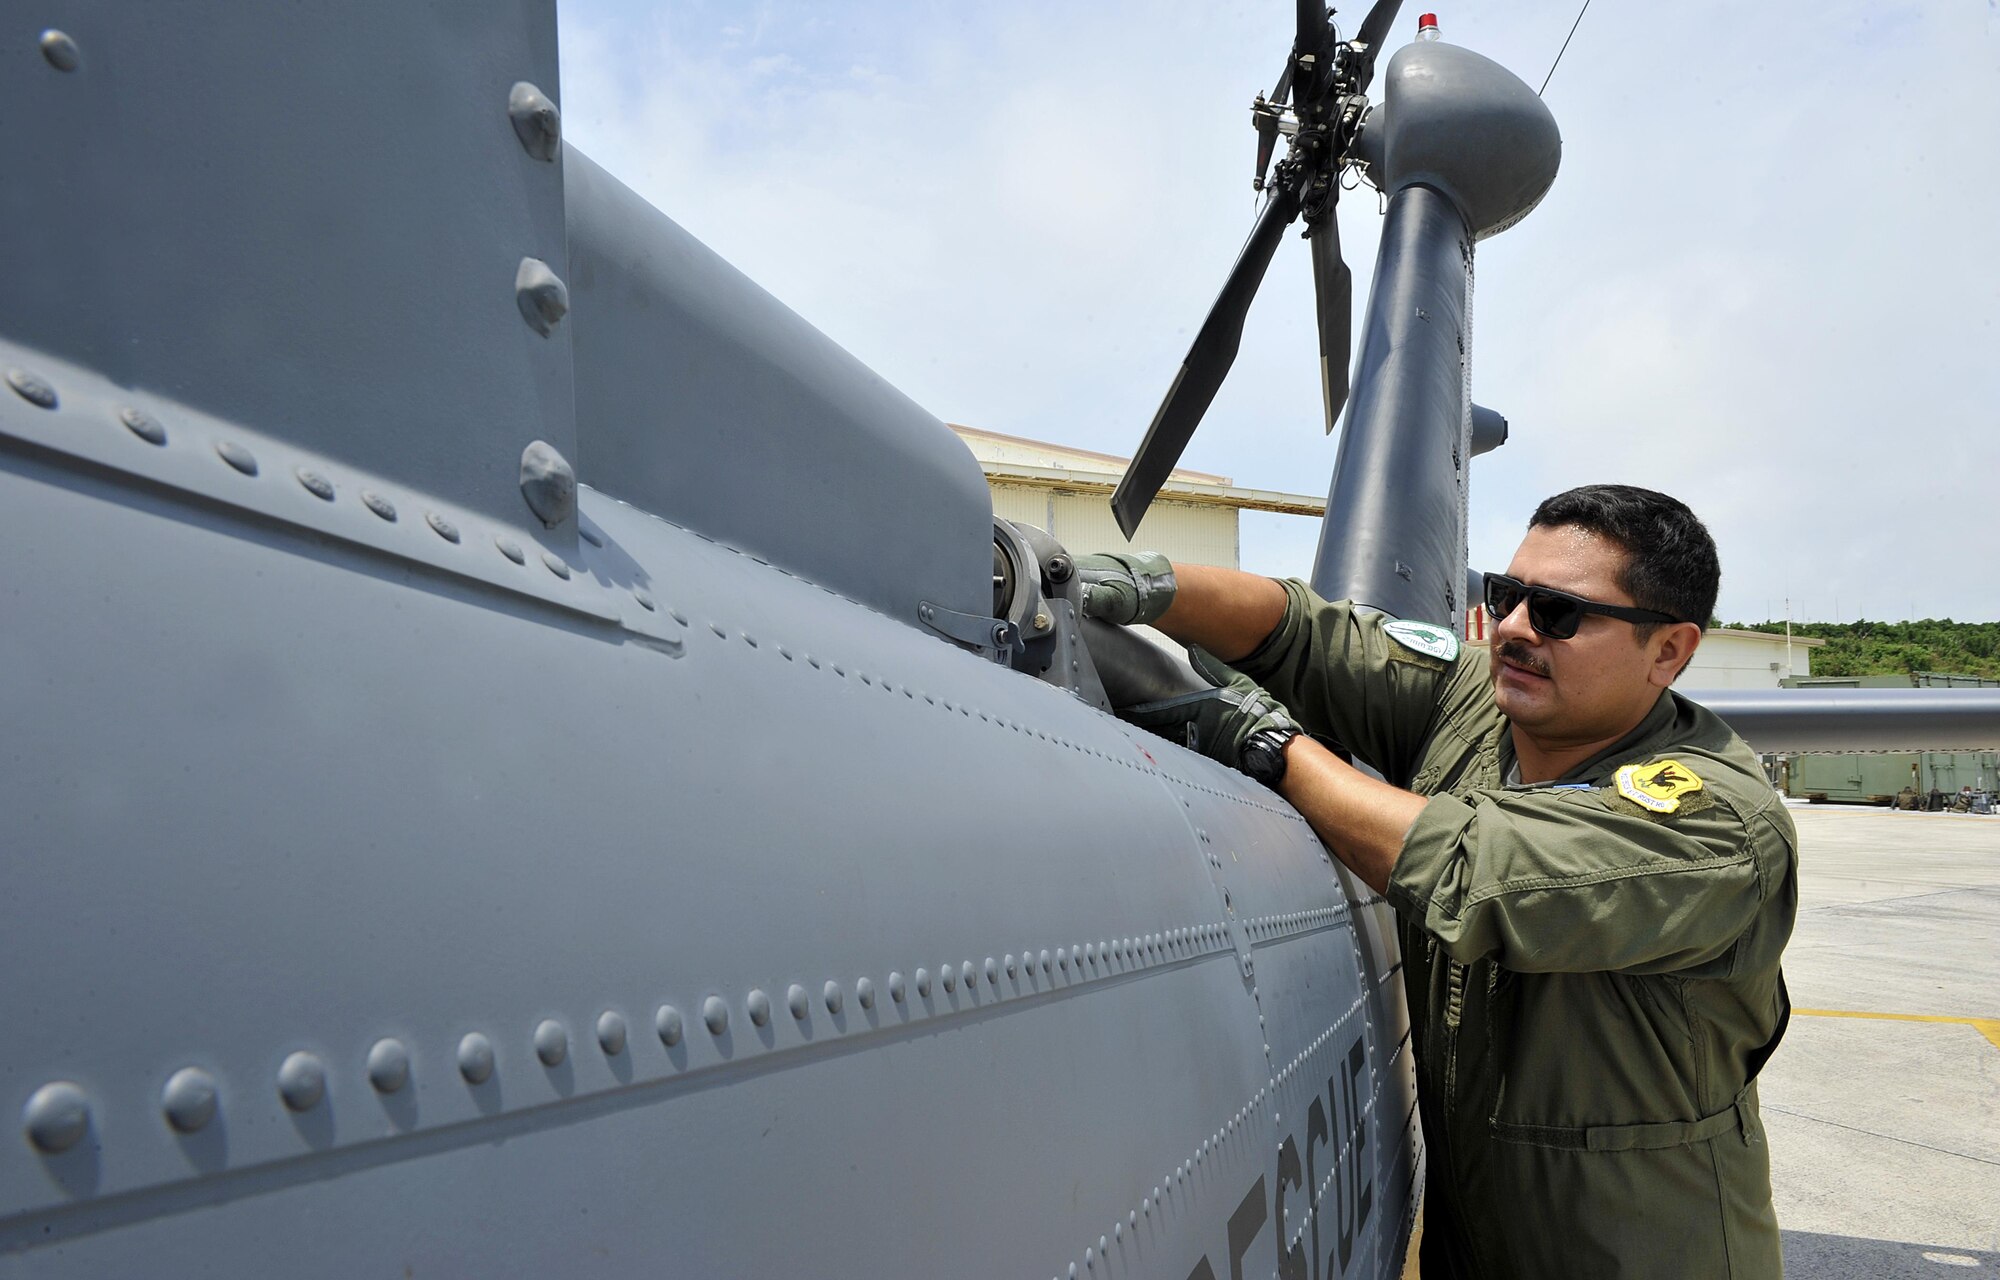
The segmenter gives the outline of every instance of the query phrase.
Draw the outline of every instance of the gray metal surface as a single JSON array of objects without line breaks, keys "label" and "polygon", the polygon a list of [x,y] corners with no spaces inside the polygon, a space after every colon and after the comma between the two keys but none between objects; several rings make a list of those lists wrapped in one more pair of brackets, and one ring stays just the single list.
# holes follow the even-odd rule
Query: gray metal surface
[{"label": "gray metal surface", "polygon": [[1530,213],[1551,186],[1560,163],[1561,137],[1552,115],[1539,97],[1510,70],[1471,50],[1439,41],[1407,44],[1391,58],[1384,79],[1384,101],[1369,118],[1365,133],[1380,133],[1368,148],[1381,156],[1375,182],[1385,192],[1419,184],[1449,196],[1477,240],[1499,233]]},{"label": "gray metal surface", "polygon": [[1759,753],[1920,750],[1987,750],[2000,748],[2000,689],[1865,689],[1811,688],[1759,690],[1684,690],[1687,696],[1716,712]]},{"label": "gray metal surface", "polygon": [[1375,184],[1390,196],[1355,376],[1311,582],[1326,598],[1358,600],[1400,616],[1457,628],[1467,601],[1464,597],[1468,460],[1505,439],[1505,420],[1476,414],[1469,397],[1474,242],[1510,226],[1531,211],[1553,181],[1560,158],[1560,135],[1547,108],[1513,73],[1470,50],[1437,42],[1407,45],[1390,58],[1382,103],[1366,118],[1357,147]]},{"label": "gray metal surface", "polygon": [[1389,201],[1345,427],[1342,434],[1311,584],[1327,599],[1353,599],[1402,617],[1456,627],[1463,606],[1462,589],[1466,556],[1465,483],[1470,454],[1468,378],[1472,238],[1450,201],[1426,186],[1396,190]]},{"label": "gray metal surface", "polygon": [[990,618],[991,515],[975,463],[934,422],[562,144],[549,6],[446,5],[414,13],[385,2],[338,12],[56,5],[0,41],[10,288],[0,301],[0,659],[0,718],[16,747],[1,772],[0,1096],[18,1136],[0,1147],[0,1275],[696,1274],[855,1276],[1169,1275],[1394,1274],[1412,1201],[1410,1058],[1385,904],[1339,872],[1303,822],[1265,789],[1096,710],[1058,584],[1046,591],[1055,678],[1007,668],[925,626],[921,606]]},{"label": "gray metal surface", "polygon": [[[1072,699],[585,490],[582,579],[637,578],[681,631],[675,648],[639,644],[623,630],[94,471],[9,441],[0,486],[14,590],[68,607],[7,613],[7,721],[44,726],[37,755],[6,773],[4,801],[24,847],[62,855],[7,860],[6,1018],[25,1035],[4,1059],[10,1096],[72,1081],[89,1105],[88,1139],[53,1157],[20,1144],[0,1164],[0,1249],[40,1275],[128,1273],[163,1255],[247,1273],[348,1274],[430,1263],[493,1273],[592,1271],[595,1258],[655,1257],[734,1274],[1060,1274],[1105,1234],[1126,1273],[1189,1274],[1202,1254],[1226,1266],[1228,1214],[1273,1195],[1288,1133],[1319,1162],[1355,1161],[1353,1131],[1315,1142],[1303,1098],[1337,1078],[1349,1121],[1397,1086],[1364,1070],[1354,1110],[1335,1068],[1364,1032],[1348,900],[1298,818],[1238,775],[1128,729]],[[192,1066],[214,1083],[213,1117],[179,1133],[169,1083]],[[1026,796],[1046,841],[966,818]],[[325,1096],[300,1108],[299,1053]],[[287,619],[287,646],[269,644],[268,617]],[[867,742],[874,769],[839,767]],[[95,591],[69,590],[89,555]],[[1267,1265],[1276,1227],[1249,1241]]]},{"label": "gray metal surface", "polygon": [[580,476],[599,490],[736,546],[916,626],[920,599],[960,612],[988,614],[991,508],[984,476],[967,447],[946,427],[587,158],[570,148],[565,159]]},{"label": "gray metal surface", "polygon": [[[97,370],[116,383],[262,430],[361,471],[392,476],[566,556],[575,545],[574,521],[546,530],[521,502],[516,461],[532,439],[575,457],[571,348],[525,324],[515,293],[522,260],[541,260],[558,278],[567,272],[562,165],[527,153],[508,120],[509,89],[524,80],[554,97],[559,89],[552,6],[527,0],[418,6],[219,6],[180,0],[131,6],[51,0],[26,9],[11,5],[0,45],[0,154],[8,180],[0,185],[0,334],[27,334],[44,354]],[[56,71],[37,46],[42,28],[59,29],[80,52],[75,71]]]},{"label": "gray metal surface", "polygon": [[1498,412],[1475,403],[1471,408],[1470,450],[1473,457],[1480,456],[1504,445],[1509,437],[1509,424],[1507,419]]}]

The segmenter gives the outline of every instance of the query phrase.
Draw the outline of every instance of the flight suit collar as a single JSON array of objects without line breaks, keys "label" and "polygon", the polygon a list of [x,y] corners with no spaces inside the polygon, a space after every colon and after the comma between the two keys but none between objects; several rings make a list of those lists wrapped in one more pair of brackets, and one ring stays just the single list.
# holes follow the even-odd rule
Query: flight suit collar
[{"label": "flight suit collar", "polygon": [[1524,790],[1601,785],[1619,765],[1645,753],[1649,743],[1666,735],[1679,719],[1677,699],[1671,691],[1663,690],[1653,707],[1634,729],[1605,750],[1578,765],[1554,781],[1530,784],[1512,780],[1518,778],[1518,765],[1509,721],[1503,716],[1497,729],[1499,776],[1507,789]]}]

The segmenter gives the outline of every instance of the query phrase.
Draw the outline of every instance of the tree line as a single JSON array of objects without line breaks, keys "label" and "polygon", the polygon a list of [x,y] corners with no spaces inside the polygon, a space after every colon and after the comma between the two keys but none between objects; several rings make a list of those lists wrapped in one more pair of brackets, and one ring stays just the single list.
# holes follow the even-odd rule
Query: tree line
[{"label": "tree line", "polygon": [[[1845,623],[1791,622],[1791,634],[1827,641],[1810,656],[1813,676],[1893,675],[1932,672],[2000,678],[2000,622],[1957,622],[1950,619],[1925,619],[1911,622],[1859,621]],[[1787,624],[1783,622],[1729,623],[1730,627],[1783,635]]]}]

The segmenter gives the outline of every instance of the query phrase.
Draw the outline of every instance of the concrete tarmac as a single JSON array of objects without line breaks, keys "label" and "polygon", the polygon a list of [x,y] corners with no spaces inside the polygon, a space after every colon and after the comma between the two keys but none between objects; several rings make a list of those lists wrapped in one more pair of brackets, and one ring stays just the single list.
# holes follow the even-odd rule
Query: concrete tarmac
[{"label": "concrete tarmac", "polygon": [[1760,1077],[1760,1101],[1770,1144],[1776,1209],[1784,1235],[1787,1275],[1797,1280],[2000,1275],[2000,816],[1907,813],[1833,806],[1793,807],[1800,840],[1800,916],[1783,964],[1795,1012],[1787,1037]]}]

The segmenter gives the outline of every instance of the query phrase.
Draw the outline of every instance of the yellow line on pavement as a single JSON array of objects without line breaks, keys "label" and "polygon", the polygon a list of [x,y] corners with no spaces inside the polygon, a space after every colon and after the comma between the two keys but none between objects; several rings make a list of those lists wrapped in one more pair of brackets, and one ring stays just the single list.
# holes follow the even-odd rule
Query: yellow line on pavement
[{"label": "yellow line on pavement", "polygon": [[2000,1019],[1956,1016],[1793,1008],[1793,1014],[1805,1016],[1959,1024],[1973,1027],[2000,1050]]}]

